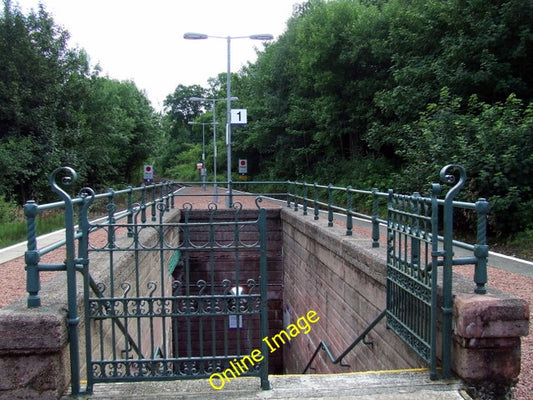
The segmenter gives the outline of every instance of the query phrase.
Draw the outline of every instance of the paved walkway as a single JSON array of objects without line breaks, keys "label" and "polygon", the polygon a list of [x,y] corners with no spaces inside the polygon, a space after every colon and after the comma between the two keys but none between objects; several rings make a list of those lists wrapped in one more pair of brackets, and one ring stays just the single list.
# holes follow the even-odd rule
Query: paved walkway
[{"label": "paved walkway", "polygon": [[[488,264],[493,267],[532,278],[533,278],[533,262],[528,261],[494,252],[489,252]],[[183,195],[191,195],[191,198],[180,198],[182,203],[187,200],[194,204],[196,209],[204,207],[209,203],[214,201],[215,197],[206,196],[204,191],[200,188],[193,188],[187,187],[180,189]],[[27,248],[26,242],[23,242],[0,250],[0,264],[22,256]],[[38,237],[38,248],[43,248],[60,240],[64,239],[64,230],[55,232]],[[238,193],[233,200],[243,204],[243,207],[256,207],[254,197],[246,196],[238,196]],[[363,230],[367,231],[370,238],[371,226],[369,222],[358,218],[354,218],[354,224]],[[275,200],[261,203],[261,207],[285,207],[287,202]],[[220,195],[216,197],[217,202],[217,206],[222,210],[225,206],[226,198],[223,194],[225,193],[225,189],[219,189]],[[465,253],[465,250],[457,248],[454,253],[458,257],[465,255],[471,256],[471,253]],[[339,214],[335,214],[335,218],[341,223],[345,223],[345,217]],[[382,225],[380,236],[386,237],[385,227]],[[327,215],[325,212],[323,218],[327,222]],[[181,204],[176,205],[180,208]]]},{"label": "paved walkway", "polygon": [[[269,376],[271,390],[260,390],[259,378],[238,378],[227,383],[225,387],[217,391],[210,387],[208,380],[192,380],[165,382],[117,383],[95,386],[93,394],[74,397],[79,400],[101,400],[105,399],[120,400],[209,400],[213,399],[262,400],[291,400],[302,399],[325,400],[432,400],[467,400],[471,399],[462,388],[460,382],[454,380],[444,381],[430,381],[428,371],[403,371],[405,372],[361,373],[326,375],[297,375]],[[73,400],[69,395],[62,400]]]}]

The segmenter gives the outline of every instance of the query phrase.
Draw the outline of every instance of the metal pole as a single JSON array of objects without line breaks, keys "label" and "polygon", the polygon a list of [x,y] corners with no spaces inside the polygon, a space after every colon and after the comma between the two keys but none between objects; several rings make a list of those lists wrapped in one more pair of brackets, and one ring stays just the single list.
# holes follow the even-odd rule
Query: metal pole
[{"label": "metal pole", "polygon": [[213,176],[214,182],[214,202],[217,203],[218,201],[217,177],[217,156],[216,133],[216,118],[215,109],[216,101],[214,98],[212,101],[213,124],[213,155],[214,163],[213,168],[214,178]]},{"label": "metal pole", "polygon": [[202,123],[202,166],[201,173],[202,177],[203,189],[205,192],[206,188],[206,177],[205,158],[205,125],[206,124]]},{"label": "metal pole", "polygon": [[228,188],[227,207],[232,208],[231,178],[231,67],[230,60],[231,36],[227,36],[227,108],[226,135],[227,157],[227,176]]}]

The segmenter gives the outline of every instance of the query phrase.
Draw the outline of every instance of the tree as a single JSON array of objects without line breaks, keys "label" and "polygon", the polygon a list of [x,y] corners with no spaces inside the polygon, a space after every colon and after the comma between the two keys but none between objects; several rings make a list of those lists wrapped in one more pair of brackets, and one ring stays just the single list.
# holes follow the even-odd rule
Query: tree
[{"label": "tree", "polygon": [[486,198],[491,204],[490,222],[493,234],[506,235],[533,227],[533,127],[533,103],[526,106],[515,95],[510,95],[506,101],[491,105],[481,101],[474,94],[468,101],[467,109],[463,110],[463,98],[451,95],[448,88],[441,90],[441,96],[438,103],[430,104],[417,121],[404,126],[400,143],[402,155],[406,161],[406,168],[396,175],[399,191],[414,190],[423,192],[428,189],[442,167],[450,163],[458,163],[464,166],[469,177],[468,185],[460,194],[464,200],[475,202],[480,197]]},{"label": "tree", "polygon": [[447,86],[451,94],[467,99],[475,93],[480,100],[490,103],[504,101],[512,92],[526,101],[533,100],[533,83],[531,74],[526,72],[532,69],[533,33],[533,2],[516,0],[467,1],[463,0],[392,0],[382,7],[390,24],[387,44],[391,53],[393,85],[375,93],[375,101],[382,113],[382,117],[376,121],[368,136],[369,145],[379,150],[385,145],[395,147],[403,124],[416,120],[429,103],[438,101],[440,89]]},{"label": "tree", "polygon": [[71,49],[67,46],[69,33],[57,26],[42,5],[26,17],[8,1],[4,0],[3,14],[0,18],[0,126],[0,166],[5,172],[0,178],[0,193],[8,199],[22,203],[31,198],[39,201],[49,199],[52,194],[49,188],[48,176],[52,170],[62,165],[68,165],[77,170],[81,181],[96,188],[116,183],[124,184],[139,179],[143,162],[150,157],[154,146],[160,136],[160,122],[144,94],[138,90],[132,82],[120,82],[98,76],[98,70],[90,68],[87,55],[83,50]]},{"label": "tree", "polygon": [[58,119],[66,102],[62,89],[70,74],[86,69],[85,61],[66,47],[68,33],[55,25],[41,5],[37,13],[31,12],[27,18],[7,0],[4,3],[3,15],[0,21],[0,56],[1,62],[0,69],[0,139],[5,152],[9,152],[13,159],[19,159],[2,182],[2,190],[10,197],[23,201],[30,197],[35,197],[47,180],[42,171],[49,171],[60,162],[57,157],[56,138],[58,131]]},{"label": "tree", "polygon": [[[191,128],[188,123],[194,120],[202,114],[205,110],[205,103],[191,100],[192,97],[203,98],[208,97],[207,90],[198,85],[186,86],[180,84],[173,93],[168,96],[164,103],[166,114],[164,119],[165,129],[165,147],[161,149],[157,162],[158,169],[167,175],[172,168],[182,162],[176,158],[182,153],[189,152],[198,138],[193,136]],[[188,158],[186,162],[190,162]],[[176,170],[174,167],[174,174]]]},{"label": "tree", "polygon": [[138,90],[133,82],[124,82],[96,76],[91,79],[89,93],[83,104],[84,114],[79,122],[83,121],[83,133],[77,146],[78,150],[84,149],[79,165],[83,172],[89,185],[100,187],[117,183],[138,183],[142,166],[155,152],[159,148],[160,132],[159,123],[145,95]]}]

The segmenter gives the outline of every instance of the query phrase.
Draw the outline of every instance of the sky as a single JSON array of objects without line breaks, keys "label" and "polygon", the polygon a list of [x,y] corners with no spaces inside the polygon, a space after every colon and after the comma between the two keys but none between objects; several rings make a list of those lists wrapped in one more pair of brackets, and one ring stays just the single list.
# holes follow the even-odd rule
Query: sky
[{"label": "sky", "polygon": [[[18,4],[25,14],[32,8],[37,10],[39,2],[43,4],[54,20],[55,24],[67,30],[71,36],[69,47],[85,49],[90,58],[91,65],[100,65],[103,75],[113,79],[134,81],[137,87],[145,92],[156,110],[161,110],[165,98],[180,84],[188,86],[197,84],[208,88],[207,79],[227,70],[227,39],[185,40],[182,35],[187,32],[203,33],[212,36],[244,36],[267,33],[274,35],[274,40],[286,30],[286,23],[292,14],[294,4],[304,0],[89,0],[13,0],[12,4]],[[262,42],[248,39],[232,39],[230,53],[232,72],[238,72],[248,61],[255,62],[257,49],[262,49]]]}]

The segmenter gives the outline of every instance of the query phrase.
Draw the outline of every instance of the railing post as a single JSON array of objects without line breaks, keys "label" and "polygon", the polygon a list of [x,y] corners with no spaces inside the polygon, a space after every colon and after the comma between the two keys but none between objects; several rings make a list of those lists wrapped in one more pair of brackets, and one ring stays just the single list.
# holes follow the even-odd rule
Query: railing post
[{"label": "railing post", "polygon": [[176,185],[172,182],[169,182],[169,187],[170,205],[171,209],[174,209],[175,207],[175,201],[174,196],[175,198],[174,191],[174,185]]},{"label": "railing post", "polygon": [[70,352],[71,389],[73,396],[80,393],[79,343],[78,330],[79,320],[77,302],[76,266],[75,251],[74,213],[72,201],[71,197],[62,189],[58,185],[55,180],[57,174],[62,171],[70,175],[62,178],[62,182],[66,185],[70,185],[76,181],[77,175],[74,170],[68,167],[61,167],[54,170],[50,176],[49,181],[52,188],[65,202],[65,226],[66,256],[65,263],[67,278],[67,299],[68,303],[67,318]]},{"label": "railing post", "polygon": [[291,181],[287,181],[287,208],[289,208],[291,207],[291,203],[290,199],[291,193],[290,186],[291,188]]},{"label": "railing post", "polygon": [[128,231],[127,236],[129,237],[133,237],[133,230],[132,226],[133,222],[133,203],[132,196],[133,190],[131,186],[128,186],[127,203],[127,222],[128,226],[127,231]]},{"label": "railing post", "polygon": [[443,181],[451,184],[455,183],[456,178],[447,171],[453,169],[458,169],[460,175],[459,180],[448,192],[445,197],[444,206],[444,220],[443,233],[444,239],[443,244],[444,248],[443,283],[443,303],[442,308],[443,318],[442,355],[442,372],[445,379],[449,378],[451,374],[451,356],[452,314],[453,299],[452,294],[452,287],[453,245],[453,200],[466,181],[466,172],[462,166],[455,164],[451,164],[442,168],[440,172],[440,176]]},{"label": "railing post", "polygon": [[146,185],[143,184],[141,194],[141,202],[140,206],[141,212],[141,221],[143,224],[146,223]]},{"label": "railing post", "polygon": [[[418,267],[420,267],[420,240],[418,237],[420,229],[419,222],[419,218],[414,218],[414,224],[409,224],[413,226],[412,227],[414,235],[411,239],[411,262]],[[420,208],[419,201],[421,197],[419,192],[414,192],[412,196],[412,204],[413,208],[412,210],[413,214],[418,215],[420,212]]]},{"label": "railing post", "polygon": [[233,208],[233,190],[232,188],[233,184],[231,178],[228,182],[228,208]]},{"label": "railing post", "polygon": [[[170,187],[169,182],[165,182],[164,184],[164,188],[166,191],[164,198],[165,200],[165,212],[168,212],[170,209]],[[204,185],[204,189],[205,191],[205,187]]]},{"label": "railing post", "polygon": [[307,217],[308,213],[307,208],[308,208],[307,201],[308,191],[306,182],[304,182],[303,185],[303,215]]},{"label": "railing post", "polygon": [[294,183],[294,211],[298,211],[298,198],[297,200],[298,192],[298,183],[296,180]]},{"label": "railing post", "polygon": [[346,236],[352,236],[353,232],[352,233],[353,225],[353,218],[351,212],[352,214],[353,204],[353,194],[351,191],[352,187],[348,186],[346,189],[347,197],[347,218],[346,225],[347,229],[346,232]]},{"label": "railing post", "polygon": [[[260,208],[258,222],[259,226],[260,258],[260,310],[261,314],[260,323],[261,337],[266,337],[268,334],[268,274],[267,251],[266,246],[267,240],[266,211],[264,208]],[[261,387],[264,391],[270,389],[270,384],[268,380],[268,357],[269,353],[266,342],[262,340],[261,347],[261,351],[264,356],[261,366],[260,378],[261,382]]]},{"label": "railing post", "polygon": [[477,242],[474,248],[474,254],[477,260],[475,268],[474,281],[476,284],[475,293],[482,294],[486,294],[486,289],[485,285],[488,279],[487,274],[487,259],[489,250],[486,241],[486,228],[487,216],[489,209],[489,204],[487,200],[481,197],[476,203],[476,209],[478,217],[477,222]]},{"label": "railing post", "polygon": [[318,220],[319,219],[319,215],[318,196],[318,191],[317,184],[315,181],[314,186],[314,220]]},{"label": "railing post", "polygon": [[156,186],[157,185],[153,184],[150,186],[152,187],[151,214],[151,218],[152,222],[155,222],[157,220],[156,215],[156,203],[155,201],[157,196],[156,193]]},{"label": "railing post", "polygon": [[115,248],[115,236],[114,231],[115,219],[114,214],[116,210],[114,199],[114,192],[113,188],[108,190],[110,197],[109,202],[107,206],[108,216],[107,223],[109,227],[108,232],[108,242],[107,246],[110,248]]},{"label": "railing post", "polygon": [[332,206],[333,202],[333,185],[330,183],[328,186],[328,227],[332,227],[333,225],[333,210]]},{"label": "railing post", "polygon": [[39,294],[40,286],[40,278],[38,269],[38,265],[40,260],[40,254],[37,249],[36,230],[36,217],[38,213],[38,207],[34,200],[29,200],[24,206],[24,213],[27,219],[27,250],[25,253],[26,275],[27,275],[26,289],[28,293],[27,306],[30,308],[41,307],[41,302]]},{"label": "railing post", "polygon": [[372,191],[373,201],[372,224],[372,240],[373,238],[372,247],[374,248],[378,248],[380,244],[379,243],[380,232],[379,229],[379,204],[378,189],[373,187]]},{"label": "railing post", "polygon": [[[78,231],[81,235],[78,241],[78,253],[77,264],[82,267],[81,271],[83,276],[83,289],[84,293],[83,300],[85,316],[87,316],[88,310],[90,310],[89,289],[90,289],[89,256],[88,250],[89,246],[89,237],[90,223],[88,217],[88,210],[94,199],[95,195],[93,190],[89,188],[84,188],[80,191],[79,195],[83,200],[79,207],[78,222]],[[90,325],[86,318],[85,323],[85,344],[86,358],[85,363],[87,372],[90,370],[91,360],[90,356],[92,348],[92,341],[90,333],[91,330]],[[92,392],[92,383],[91,374],[87,374],[86,393]],[[128,194],[128,212],[130,212],[131,190]],[[130,234],[130,228],[128,228],[128,237]]]},{"label": "railing post", "polygon": [[431,191],[431,205],[432,209],[431,214],[431,230],[432,234],[431,241],[431,262],[432,266],[431,271],[431,301],[430,352],[430,379],[434,380],[437,379],[437,330],[438,308],[438,265],[439,257],[443,255],[439,250],[439,240],[438,236],[439,232],[439,219],[438,215],[439,211],[439,207],[437,198],[441,192],[441,184],[433,184]]}]

